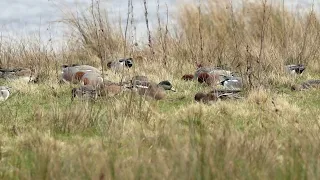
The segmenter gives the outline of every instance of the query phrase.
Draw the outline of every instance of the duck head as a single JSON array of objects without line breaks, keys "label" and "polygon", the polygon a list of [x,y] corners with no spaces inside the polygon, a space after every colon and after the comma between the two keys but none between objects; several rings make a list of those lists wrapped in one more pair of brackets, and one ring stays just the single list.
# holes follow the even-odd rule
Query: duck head
[{"label": "duck head", "polygon": [[7,90],[9,91],[13,88],[6,86],[0,86],[0,90]]},{"label": "duck head", "polygon": [[162,81],[157,85],[162,87],[166,90],[170,90],[176,92],[176,90],[175,90],[170,82],[166,80],[167,81]]},{"label": "duck head", "polygon": [[126,67],[131,68],[133,65],[133,58],[129,58],[125,60],[125,65]]},{"label": "duck head", "polygon": [[194,79],[194,75],[190,74],[187,74],[183,75],[181,79],[186,81],[190,81]]},{"label": "duck head", "polygon": [[207,82],[208,78],[209,80],[210,75],[207,73],[200,73],[198,77],[198,81],[199,83],[203,83]]},{"label": "duck head", "polygon": [[195,95],[194,99],[195,101],[200,102],[207,103],[217,101],[218,98],[217,97],[214,93],[207,93],[199,92]]},{"label": "duck head", "polygon": [[194,100],[198,102],[199,102],[206,97],[206,94],[201,92],[199,92],[195,95]]},{"label": "duck head", "polygon": [[111,68],[112,62],[108,62],[107,65],[108,68]]},{"label": "duck head", "polygon": [[198,82],[202,84],[205,83],[205,84],[210,86],[215,85],[219,82],[219,75],[217,74],[211,74],[204,72],[203,72],[199,74],[198,78]]},{"label": "duck head", "polygon": [[295,70],[296,73],[299,74],[300,74],[305,70],[305,66],[302,64],[298,64],[296,69]]}]

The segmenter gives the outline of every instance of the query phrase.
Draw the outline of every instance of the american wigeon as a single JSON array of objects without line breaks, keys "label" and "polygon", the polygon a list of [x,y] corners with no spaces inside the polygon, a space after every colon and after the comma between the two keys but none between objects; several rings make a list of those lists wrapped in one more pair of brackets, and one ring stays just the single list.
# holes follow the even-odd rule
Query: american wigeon
[{"label": "american wigeon", "polygon": [[200,74],[205,73],[214,75],[223,76],[232,76],[233,74],[233,72],[226,70],[223,69],[219,67],[199,67],[194,74],[194,78],[196,79],[198,78]]},{"label": "american wigeon", "polygon": [[99,96],[108,97],[112,97],[121,93],[124,89],[124,87],[118,83],[116,83],[109,81],[105,81],[102,86],[98,87],[99,92]]},{"label": "american wigeon", "polygon": [[149,80],[147,76],[137,75],[139,76],[134,76],[131,81],[131,83],[133,87],[140,86],[147,86],[149,82]]},{"label": "american wigeon", "polygon": [[217,90],[219,89],[215,90],[214,90],[207,93],[199,92],[195,94],[194,100],[198,102],[202,102],[206,104],[210,104],[215,102],[219,100],[234,99],[239,99],[241,98],[238,93],[242,91],[238,90],[227,90],[223,89]]},{"label": "american wigeon", "polygon": [[175,90],[172,85],[169,81],[162,81],[158,84],[151,82],[148,83],[147,86],[138,86],[136,87],[138,91],[139,95],[146,96],[153,98],[156,100],[160,100],[165,98],[166,96],[166,91],[170,90],[175,92]]},{"label": "american wigeon", "polygon": [[292,65],[286,65],[285,67],[288,72],[292,74],[303,74],[301,73],[305,70],[305,66],[301,64],[296,64],[298,65],[294,64],[290,64]]},{"label": "american wigeon", "polygon": [[102,85],[103,81],[103,77],[98,73],[94,72],[85,72],[81,77],[79,80],[84,85],[91,85],[96,87]]},{"label": "american wigeon", "polygon": [[220,75],[216,74],[212,74],[204,72],[202,74],[201,72],[198,76],[197,81],[202,84],[203,83],[204,83],[210,86],[214,86],[218,84],[220,81]]},{"label": "american wigeon", "polygon": [[100,74],[100,72],[97,68],[87,65],[79,65],[75,64],[70,66],[67,65],[63,65],[62,68],[62,73],[61,78],[62,76],[62,81],[67,82],[78,83],[82,76],[87,72],[91,72],[95,73]]},{"label": "american wigeon", "polygon": [[112,61],[107,63],[107,67],[112,70],[116,72],[122,71],[124,69],[131,68],[133,65],[133,58],[124,58],[126,59],[115,60],[117,61]]},{"label": "american wigeon", "polygon": [[293,91],[298,91],[305,90],[313,88],[318,89],[320,89],[320,79],[316,79],[318,80],[309,80],[304,82],[300,84],[293,85],[291,88]]},{"label": "american wigeon", "polygon": [[10,95],[10,87],[4,86],[0,86],[0,101],[4,101],[7,100]]},{"label": "american wigeon", "polygon": [[183,80],[188,81],[195,80],[199,82],[200,83],[204,83],[208,85],[212,86],[216,85],[225,80],[224,76],[231,77],[232,77],[234,73],[230,71],[222,69],[223,68],[217,67],[207,67],[197,64],[197,68],[198,67],[194,74],[195,75],[187,74],[183,75],[182,78]]},{"label": "american wigeon", "polygon": [[183,75],[181,79],[186,81],[190,81],[194,80],[194,75],[190,74],[187,74]]},{"label": "american wigeon", "polygon": [[211,93],[207,93],[199,92],[195,94],[194,100],[198,102],[203,102],[201,103],[209,104],[214,102],[218,100],[218,98],[215,94]]},{"label": "american wigeon", "polygon": [[71,92],[72,92],[72,96],[71,100],[73,101],[75,97],[77,97],[83,100],[97,99],[98,95],[98,91],[97,91],[96,87],[95,87],[91,85],[84,85],[82,86],[81,86],[77,88],[73,88]]},{"label": "american wigeon", "polygon": [[3,78],[7,80],[13,80],[20,79],[26,82],[32,82],[35,78],[35,74],[31,69],[27,68],[14,68],[12,69],[0,69],[0,78]]},{"label": "american wigeon", "polygon": [[223,76],[224,80],[219,83],[227,89],[242,89],[243,86],[242,79],[241,77],[237,77],[231,76],[233,77],[227,76]]}]

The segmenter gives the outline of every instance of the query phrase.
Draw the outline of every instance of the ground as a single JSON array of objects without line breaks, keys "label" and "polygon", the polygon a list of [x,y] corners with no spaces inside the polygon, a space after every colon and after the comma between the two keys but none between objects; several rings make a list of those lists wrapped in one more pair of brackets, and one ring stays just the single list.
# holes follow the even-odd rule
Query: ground
[{"label": "ground", "polygon": [[137,94],[127,91],[116,97],[89,102],[79,100],[71,101],[71,85],[45,84],[21,84],[21,82],[3,82],[13,87],[12,96],[6,101],[1,104],[1,176],[5,179],[11,178],[42,179],[47,178],[70,179],[95,178],[99,177],[123,179],[140,178],[150,178],[161,179],[166,177],[171,179],[236,177],[241,179],[254,178],[289,178],[318,177],[318,161],[319,143],[318,139],[320,115],[320,95],[319,90],[311,90],[300,92],[293,92],[289,89],[273,90],[258,89],[245,94],[245,98],[240,100],[220,101],[212,105],[206,105],[195,102],[193,98],[195,92],[209,89],[195,82],[186,82],[177,78],[172,81],[178,92],[168,92],[167,99],[158,101],[143,98]]}]

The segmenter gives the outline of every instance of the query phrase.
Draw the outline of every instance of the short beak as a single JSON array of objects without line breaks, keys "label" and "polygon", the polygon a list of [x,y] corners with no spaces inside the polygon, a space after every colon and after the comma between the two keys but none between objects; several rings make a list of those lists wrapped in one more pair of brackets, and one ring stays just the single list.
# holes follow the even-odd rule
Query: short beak
[{"label": "short beak", "polygon": [[174,92],[176,92],[175,88],[172,87],[170,90]]}]

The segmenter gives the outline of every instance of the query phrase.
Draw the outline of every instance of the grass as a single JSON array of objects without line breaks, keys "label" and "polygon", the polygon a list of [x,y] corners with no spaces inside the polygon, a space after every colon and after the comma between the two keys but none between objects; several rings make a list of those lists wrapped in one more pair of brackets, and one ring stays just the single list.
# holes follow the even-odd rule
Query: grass
[{"label": "grass", "polygon": [[[319,179],[319,167],[320,95],[319,90],[311,90],[300,92],[291,92],[290,85],[308,80],[320,78],[318,31],[319,19],[311,13],[299,16],[283,9],[279,6],[257,3],[245,3],[240,10],[226,9],[224,5],[213,2],[201,10],[191,4],[182,7],[177,19],[180,25],[176,32],[168,32],[162,26],[160,35],[150,32],[152,45],[136,51],[133,47],[130,25],[125,40],[121,36],[121,30],[113,29],[98,8],[84,13],[75,19],[71,19],[65,22],[74,31],[69,41],[70,45],[60,52],[52,52],[38,44],[28,43],[28,48],[22,48],[18,45],[10,44],[1,49],[1,66],[32,66],[41,76],[40,84],[25,84],[21,82],[0,82],[13,87],[13,94],[7,101],[0,103],[0,179],[7,179]],[[106,78],[116,82],[136,74],[147,75],[152,81],[170,80],[178,92],[168,92],[166,99],[158,101],[143,98],[127,90],[117,97],[88,102],[79,100],[71,101],[71,90],[74,85],[59,85],[57,79],[60,64],[69,63],[80,63],[89,64],[101,68],[105,61],[122,55],[135,57],[134,68],[122,74],[115,74],[107,70]],[[183,74],[195,72],[194,61],[206,64],[219,64],[237,70],[246,81],[245,99],[220,101],[212,105],[206,105],[194,102],[194,94],[199,91],[210,91],[211,87],[206,87],[193,82],[185,82],[180,79]],[[307,70],[303,75],[295,77],[284,74],[282,67],[285,63],[307,63]],[[102,27],[107,27],[108,31],[96,31]],[[252,20],[247,24],[245,19]],[[284,28],[288,25],[295,28]]]}]

